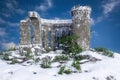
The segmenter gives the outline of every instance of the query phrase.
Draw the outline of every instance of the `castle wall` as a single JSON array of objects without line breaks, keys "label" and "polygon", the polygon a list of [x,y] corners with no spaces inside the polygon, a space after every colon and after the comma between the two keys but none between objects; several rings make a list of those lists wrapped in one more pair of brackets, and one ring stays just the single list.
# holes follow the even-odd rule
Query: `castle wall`
[{"label": "castle wall", "polygon": [[34,12],[29,12],[29,17],[31,21],[33,28],[34,34],[34,38],[33,43],[36,44],[42,44],[41,41],[42,43],[41,32],[41,24],[40,19],[38,13]]},{"label": "castle wall", "polygon": [[20,23],[20,32],[21,36],[20,43],[22,45],[26,45],[31,44],[30,30],[30,21],[32,24],[33,32],[34,36],[33,38],[33,42],[32,44],[40,44],[41,46],[42,47],[47,49],[48,48],[54,49],[54,48],[58,46],[54,45],[58,43],[58,41],[56,41],[56,38],[61,38],[61,37],[66,35],[67,36],[69,32],[70,31],[74,31],[72,32],[81,38],[78,38],[77,43],[85,50],[89,49],[90,45],[90,25],[91,21],[90,16],[91,12],[91,8],[87,6],[74,6],[71,11],[72,17],[72,21],[71,19],[63,20],[53,20],[40,18],[39,14],[38,13],[34,11],[30,11],[29,14],[29,20],[23,21]]},{"label": "castle wall", "polygon": [[28,19],[26,20],[21,20],[20,23],[20,44],[23,45],[27,45],[31,44],[30,31],[30,20]]}]

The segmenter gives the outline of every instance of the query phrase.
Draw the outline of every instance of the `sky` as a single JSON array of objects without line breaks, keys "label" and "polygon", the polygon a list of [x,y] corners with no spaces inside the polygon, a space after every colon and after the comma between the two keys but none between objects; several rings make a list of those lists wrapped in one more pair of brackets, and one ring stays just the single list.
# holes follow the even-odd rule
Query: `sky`
[{"label": "sky", "polygon": [[40,15],[42,18],[51,19],[71,19],[71,15],[70,13],[71,9],[74,5],[89,6],[92,8],[91,19],[91,25],[90,27],[92,31],[91,34],[91,39],[90,44],[91,48],[100,47],[104,47],[113,51],[116,52],[120,53],[120,13],[120,0],[0,0],[0,50],[8,49],[10,45],[11,46],[14,46],[19,45],[19,36],[20,30],[19,32],[20,27],[19,24],[20,20],[24,19],[28,17],[28,12],[31,11],[37,11]]}]

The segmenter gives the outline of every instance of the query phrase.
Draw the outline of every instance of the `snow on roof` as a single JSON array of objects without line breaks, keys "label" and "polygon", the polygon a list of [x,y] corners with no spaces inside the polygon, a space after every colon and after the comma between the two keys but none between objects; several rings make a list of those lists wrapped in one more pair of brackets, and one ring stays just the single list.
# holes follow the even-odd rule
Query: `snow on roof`
[{"label": "snow on roof", "polygon": [[26,20],[20,20],[21,24],[23,22],[26,22]]},{"label": "snow on roof", "polygon": [[61,20],[57,19],[59,20],[51,19],[43,19],[42,17],[41,22],[44,24],[45,23],[58,24],[71,24],[72,22],[72,20],[71,19]]},{"label": "snow on roof", "polygon": [[35,11],[29,11],[28,13],[29,17],[34,17],[38,18],[39,16],[37,12]]}]

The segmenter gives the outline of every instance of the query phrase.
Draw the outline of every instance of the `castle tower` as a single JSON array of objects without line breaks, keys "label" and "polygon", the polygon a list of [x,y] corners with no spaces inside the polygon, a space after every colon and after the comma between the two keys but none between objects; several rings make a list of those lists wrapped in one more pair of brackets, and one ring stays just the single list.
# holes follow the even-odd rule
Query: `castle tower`
[{"label": "castle tower", "polygon": [[38,13],[34,11],[30,11],[29,13],[29,17],[31,20],[31,21],[33,28],[34,34],[34,38],[33,43],[36,44],[42,44],[42,41],[41,36],[42,38],[41,33],[41,24],[40,17]]},{"label": "castle tower", "polygon": [[20,23],[20,44],[23,45],[27,45],[31,44],[30,31],[30,20],[28,19],[26,20],[21,20]]},{"label": "castle tower", "polygon": [[90,28],[91,18],[90,20],[91,8],[88,6],[74,6],[71,11],[72,18],[73,24],[73,30],[74,34],[75,34],[80,37],[79,38],[77,41],[77,43],[84,49],[82,50],[86,50],[89,49],[90,45]]}]

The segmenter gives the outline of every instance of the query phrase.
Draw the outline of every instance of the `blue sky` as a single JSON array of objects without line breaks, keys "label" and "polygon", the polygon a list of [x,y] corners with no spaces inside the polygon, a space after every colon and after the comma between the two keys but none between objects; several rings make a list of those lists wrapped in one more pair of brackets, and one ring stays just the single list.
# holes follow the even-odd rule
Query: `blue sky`
[{"label": "blue sky", "polygon": [[92,21],[91,26],[90,28],[92,29],[91,38],[91,46],[92,48],[97,47],[105,47],[113,51],[118,52],[120,53],[120,18],[119,20],[120,14],[120,0],[0,0],[0,50],[5,49],[7,49],[9,45],[10,46],[18,45],[19,43],[19,23],[21,19],[25,19],[27,16],[29,11],[33,10],[38,12],[42,18],[55,19],[71,19],[70,11],[73,6],[76,5],[83,5],[81,6],[87,5],[91,7],[92,8],[91,21]]}]

